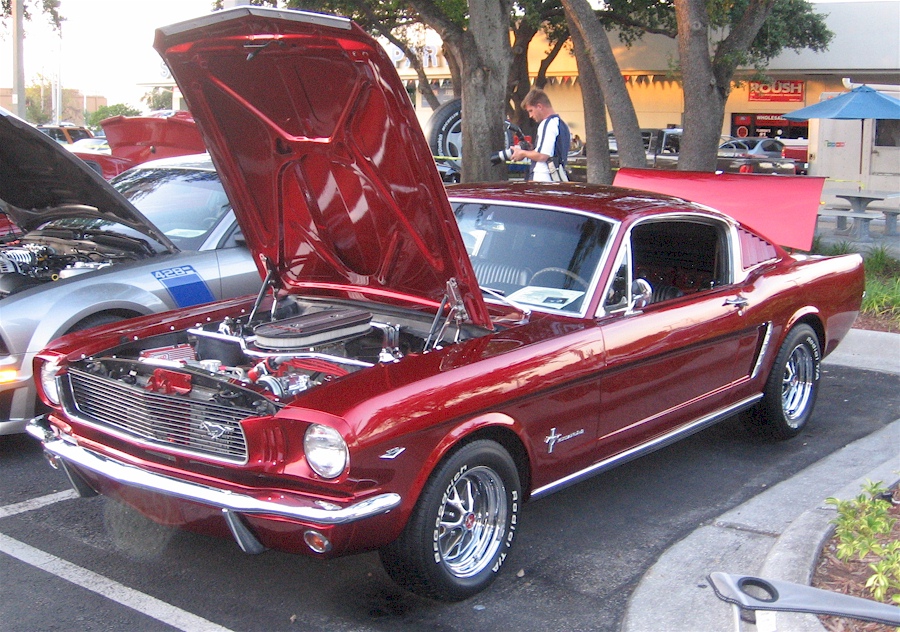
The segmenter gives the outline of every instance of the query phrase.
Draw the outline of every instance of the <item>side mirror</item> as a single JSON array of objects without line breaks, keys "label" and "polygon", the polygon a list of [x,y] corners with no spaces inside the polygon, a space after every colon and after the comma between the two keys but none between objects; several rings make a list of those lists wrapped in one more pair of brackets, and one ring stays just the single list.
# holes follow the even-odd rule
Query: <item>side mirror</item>
[{"label": "side mirror", "polygon": [[652,295],[653,291],[651,285],[644,278],[638,278],[633,281],[631,286],[632,300],[630,307],[630,311],[645,308],[652,300]]}]

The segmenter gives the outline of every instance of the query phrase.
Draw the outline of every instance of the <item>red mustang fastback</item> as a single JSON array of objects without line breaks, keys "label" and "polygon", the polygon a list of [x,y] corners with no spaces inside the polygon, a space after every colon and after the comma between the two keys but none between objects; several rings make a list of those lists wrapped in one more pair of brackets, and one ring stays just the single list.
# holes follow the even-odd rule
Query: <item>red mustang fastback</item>
[{"label": "red mustang fastback", "polygon": [[154,315],[61,338],[40,355],[35,371],[50,413],[30,426],[81,494],[107,493],[161,522],[234,538],[243,551],[255,553],[272,548],[324,558],[377,549],[391,578],[415,592],[439,599],[464,599],[483,589],[501,568],[514,542],[521,505],[738,414],[775,438],[792,438],[812,419],[821,361],[847,333],[859,310],[864,285],[861,257],[796,257],[722,213],[683,200],[635,190],[575,184],[494,183],[445,191],[402,83],[382,47],[348,19],[298,12],[242,7],[158,30],[156,44],[187,97],[264,279],[258,296]]}]

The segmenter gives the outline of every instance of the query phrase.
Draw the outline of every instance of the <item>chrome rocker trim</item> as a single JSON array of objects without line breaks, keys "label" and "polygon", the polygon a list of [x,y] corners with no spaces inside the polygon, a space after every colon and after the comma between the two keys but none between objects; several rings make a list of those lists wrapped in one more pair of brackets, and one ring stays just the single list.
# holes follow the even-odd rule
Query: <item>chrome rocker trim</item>
[{"label": "chrome rocker trim", "polygon": [[400,504],[401,498],[399,494],[387,492],[345,507],[329,508],[292,506],[254,498],[245,494],[235,493],[144,471],[136,467],[119,462],[60,439],[44,440],[44,449],[65,462],[86,469],[122,484],[215,507],[232,513],[277,516],[324,526],[345,524],[389,512]]},{"label": "chrome rocker trim", "polygon": [[685,437],[700,431],[724,419],[752,406],[764,396],[760,393],[745,399],[730,406],[703,417],[660,436],[648,443],[635,447],[596,463],[590,466],[532,491],[531,498],[536,499],[557,491],[649,453],[669,445]]}]

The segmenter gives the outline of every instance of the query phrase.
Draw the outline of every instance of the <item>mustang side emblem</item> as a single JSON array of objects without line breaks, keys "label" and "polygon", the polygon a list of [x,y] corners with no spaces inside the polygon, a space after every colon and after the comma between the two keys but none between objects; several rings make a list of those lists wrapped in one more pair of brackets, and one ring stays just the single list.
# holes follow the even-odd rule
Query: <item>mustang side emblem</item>
[{"label": "mustang side emblem", "polygon": [[585,433],[585,429],[580,429],[566,435],[560,435],[556,433],[556,429],[555,427],[551,429],[551,434],[545,437],[545,442],[548,446],[548,454],[553,453],[554,448],[557,443],[560,443],[581,435]]},{"label": "mustang side emblem", "polygon": [[207,421],[203,421],[200,425],[201,429],[205,430],[209,437],[214,440],[218,440],[225,434],[232,432],[232,428],[224,425]]},{"label": "mustang side emblem", "polygon": [[405,452],[405,447],[395,447],[388,450],[380,456],[381,459],[388,460],[392,460],[399,456],[404,450]]}]

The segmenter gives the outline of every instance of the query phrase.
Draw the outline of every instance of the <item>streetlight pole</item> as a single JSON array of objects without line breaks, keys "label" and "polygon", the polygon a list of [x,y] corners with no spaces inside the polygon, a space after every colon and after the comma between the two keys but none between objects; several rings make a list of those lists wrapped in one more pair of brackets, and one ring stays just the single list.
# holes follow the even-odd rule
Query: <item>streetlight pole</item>
[{"label": "streetlight pole", "polygon": [[25,87],[23,54],[24,48],[24,0],[13,0],[12,4],[13,24],[13,38],[14,42],[13,53],[13,83],[12,104],[14,113],[24,120],[26,113]]}]

